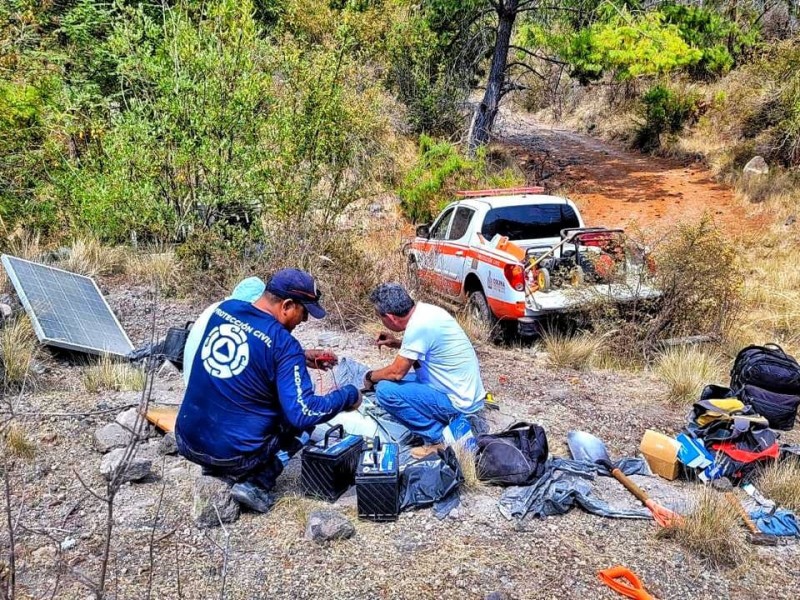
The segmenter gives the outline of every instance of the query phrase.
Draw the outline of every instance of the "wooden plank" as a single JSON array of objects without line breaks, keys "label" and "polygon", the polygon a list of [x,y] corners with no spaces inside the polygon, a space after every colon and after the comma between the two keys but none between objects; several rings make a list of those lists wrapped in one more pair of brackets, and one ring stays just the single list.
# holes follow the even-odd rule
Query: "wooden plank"
[{"label": "wooden plank", "polygon": [[147,420],[164,432],[170,432],[174,431],[178,412],[178,406],[155,406],[148,409],[146,416]]}]

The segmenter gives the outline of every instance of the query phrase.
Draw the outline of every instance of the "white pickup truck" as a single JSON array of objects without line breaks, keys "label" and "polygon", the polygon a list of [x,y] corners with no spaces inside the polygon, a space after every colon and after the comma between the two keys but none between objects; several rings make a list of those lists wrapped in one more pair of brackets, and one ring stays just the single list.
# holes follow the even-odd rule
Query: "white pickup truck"
[{"label": "white pickup truck", "polygon": [[631,261],[630,246],[622,231],[602,228],[586,228],[578,208],[567,198],[541,194],[541,188],[517,188],[508,190],[482,190],[458,193],[463,198],[448,205],[431,225],[419,225],[408,251],[409,273],[438,294],[446,304],[468,305],[470,315],[493,327],[499,322],[506,326],[515,324],[519,334],[524,336],[537,334],[542,316],[579,309],[593,299],[602,297],[621,302],[657,296],[657,291],[643,283],[647,262],[641,252],[638,261]]}]

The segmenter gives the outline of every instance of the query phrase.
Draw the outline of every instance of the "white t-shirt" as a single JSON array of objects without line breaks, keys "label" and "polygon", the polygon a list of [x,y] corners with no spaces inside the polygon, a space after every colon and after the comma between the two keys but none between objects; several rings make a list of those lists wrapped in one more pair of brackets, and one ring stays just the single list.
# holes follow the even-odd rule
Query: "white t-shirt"
[{"label": "white t-shirt", "polygon": [[461,412],[470,414],[482,407],[481,403],[486,394],[480,375],[479,365],[475,351],[466,334],[454,318],[442,308],[429,304],[418,302],[407,325],[399,352],[401,356],[420,363],[420,367],[416,370],[418,381],[426,383],[448,395],[454,407]]}]

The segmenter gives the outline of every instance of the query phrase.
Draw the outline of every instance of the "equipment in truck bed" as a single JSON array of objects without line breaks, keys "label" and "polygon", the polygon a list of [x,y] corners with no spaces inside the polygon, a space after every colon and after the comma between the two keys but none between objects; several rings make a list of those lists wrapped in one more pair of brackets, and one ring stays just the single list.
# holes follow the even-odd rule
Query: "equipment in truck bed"
[{"label": "equipment in truck bed", "polygon": [[525,269],[526,292],[531,293],[538,291],[545,292],[567,284],[575,286],[585,283],[609,283],[626,272],[626,238],[623,230],[597,227],[561,229],[561,240],[556,244],[548,248],[529,248],[526,254]]}]

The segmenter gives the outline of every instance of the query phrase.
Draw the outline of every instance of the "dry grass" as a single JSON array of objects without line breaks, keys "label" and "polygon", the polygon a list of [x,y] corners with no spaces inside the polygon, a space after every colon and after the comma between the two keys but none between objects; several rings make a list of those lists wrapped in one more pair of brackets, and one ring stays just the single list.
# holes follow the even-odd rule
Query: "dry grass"
[{"label": "dry grass", "polygon": [[668,387],[667,398],[670,403],[676,405],[685,405],[696,401],[699,397],[703,387],[708,384],[720,380],[724,371],[722,364],[717,354],[694,347],[676,347],[665,351],[658,357],[655,368],[656,372]]},{"label": "dry grass", "polygon": [[724,495],[705,486],[698,494],[694,510],[683,518],[683,522],[679,525],[661,530],[658,535],[674,539],[705,562],[714,567],[724,566],[733,567],[745,562],[751,555],[751,550],[746,540],[738,511],[727,499]]},{"label": "dry grass", "polygon": [[69,250],[68,257],[62,260],[59,266],[69,271],[92,277],[100,275],[106,275],[124,272],[127,262],[126,251],[120,247],[110,247],[104,246],[97,240],[93,238],[80,238],[75,240]]},{"label": "dry grass", "polygon": [[145,377],[143,372],[127,363],[117,360],[108,355],[102,355],[96,364],[88,367],[84,372],[83,381],[86,390],[93,393],[103,390],[128,391],[142,391],[145,381]]},{"label": "dry grass", "polygon": [[3,376],[5,385],[18,386],[24,383],[30,375],[30,368],[37,349],[37,340],[30,322],[27,317],[22,316],[4,326],[0,331],[0,357],[2,357]]},{"label": "dry grass", "polygon": [[36,444],[30,440],[28,434],[21,426],[12,423],[5,432],[4,445],[5,452],[7,452],[9,456],[25,460],[29,460],[33,459],[36,453]]},{"label": "dry grass", "polygon": [[558,368],[569,368],[577,370],[587,370],[593,368],[601,356],[605,337],[587,333],[567,334],[552,330],[543,333],[541,340],[544,349],[548,354],[547,361],[550,366]]},{"label": "dry grass", "polygon": [[765,468],[759,479],[759,489],[769,498],[786,508],[796,511],[800,510],[800,461],[794,460],[786,460],[774,463]]},{"label": "dry grass", "polygon": [[455,314],[455,318],[473,344],[478,346],[492,343],[498,332],[494,330],[487,324],[475,318],[466,311],[461,310]]},{"label": "dry grass", "polygon": [[461,443],[457,442],[452,447],[461,468],[464,477],[464,481],[462,485],[463,489],[472,492],[476,491],[482,488],[483,484],[478,477],[475,452],[467,448]]},{"label": "dry grass", "polygon": [[146,282],[158,287],[162,295],[169,296],[175,292],[179,281],[179,270],[178,263],[175,253],[171,250],[159,249],[159,251],[145,254],[138,254],[130,256],[127,263],[127,272],[139,281]]}]

